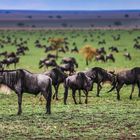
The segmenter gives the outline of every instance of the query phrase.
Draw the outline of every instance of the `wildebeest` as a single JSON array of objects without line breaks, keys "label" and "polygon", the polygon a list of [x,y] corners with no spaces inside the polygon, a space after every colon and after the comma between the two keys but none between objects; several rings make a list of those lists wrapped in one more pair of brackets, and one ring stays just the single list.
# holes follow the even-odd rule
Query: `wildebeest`
[{"label": "wildebeest", "polygon": [[52,80],[52,85],[54,86],[55,92],[53,96],[53,100],[55,97],[57,101],[58,99],[58,89],[60,84],[64,82],[64,81],[67,77],[67,75],[62,71],[58,68],[56,67],[57,68],[53,68],[53,69],[49,71],[44,73],[45,75],[49,76]]},{"label": "wildebeest", "polygon": [[97,49],[97,53],[100,54],[106,54],[106,52],[104,48],[105,47],[100,47],[102,48]]},{"label": "wildebeest", "polygon": [[57,56],[53,54],[48,54],[47,57],[49,59],[57,59]]},{"label": "wildebeest", "polygon": [[140,98],[140,67],[136,67],[130,70],[128,70],[122,71],[116,74],[116,78],[114,79],[116,79],[113,85],[113,87],[107,92],[110,92],[116,88],[117,92],[117,99],[120,100],[120,91],[124,84],[128,85],[132,85],[132,91],[131,89],[130,99],[132,99],[132,94],[134,90],[135,84],[137,84],[139,91],[138,97],[139,96]]},{"label": "wildebeest", "polygon": [[140,49],[140,44],[136,44],[138,43],[134,44],[133,48],[138,49]]},{"label": "wildebeest", "polygon": [[115,62],[115,58],[114,58],[113,54],[109,54],[107,55],[106,56],[106,61],[111,60],[114,62]]},{"label": "wildebeest", "polygon": [[127,52],[122,55],[126,58],[126,59],[131,60],[132,58],[130,54],[130,53]]},{"label": "wildebeest", "polygon": [[103,40],[98,42],[98,45],[102,45],[107,43],[106,42],[103,38]]},{"label": "wildebeest", "polygon": [[108,50],[111,50],[111,52],[115,52],[118,53],[119,51],[117,47],[113,46],[108,48],[110,49]]},{"label": "wildebeest", "polygon": [[74,65],[73,63],[65,63],[67,64],[63,64],[56,67],[60,68],[63,72],[69,72],[69,75],[73,74],[75,72]]},{"label": "wildebeest", "polygon": [[88,99],[88,92],[92,90],[93,86],[93,80],[87,76],[82,72],[80,72],[76,74],[71,76],[67,77],[64,84],[64,91],[65,89],[64,94],[64,104],[66,104],[66,102],[68,94],[68,89],[70,88],[72,91],[72,96],[75,104],[77,104],[75,97],[76,90],[80,91],[79,92],[79,103],[81,103],[81,95],[80,90],[83,90],[86,96],[85,104],[86,103],[87,105]]},{"label": "wildebeest", "polygon": [[72,50],[71,48],[71,52],[75,52],[78,53],[79,51],[77,47],[75,46]]},{"label": "wildebeest", "polygon": [[104,55],[97,55],[95,58],[96,61],[101,61],[105,62],[106,61]]},{"label": "wildebeest", "polygon": [[99,67],[93,67],[95,68],[91,68],[90,70],[84,72],[87,76],[93,79],[94,83],[97,83],[97,97],[99,97],[100,92],[102,88],[101,84],[108,81],[112,83],[110,84],[113,84],[115,80],[115,78],[113,74],[109,72],[108,72],[105,70]]},{"label": "wildebeest", "polygon": [[75,68],[78,68],[78,64],[75,58],[73,57],[65,57],[61,60],[61,64],[65,64],[72,63],[77,67]]},{"label": "wildebeest", "polygon": [[34,74],[29,72],[29,71],[21,69],[17,69],[19,70],[8,70],[0,71],[0,84],[3,84],[7,86],[17,94],[18,98],[18,110],[17,114],[20,115],[22,112],[22,97],[23,93],[28,93],[32,94],[37,95],[40,93],[43,95],[47,102],[46,105],[46,113],[50,114],[51,112],[51,105],[52,87],[52,82],[51,78],[43,74]]},{"label": "wildebeest", "polygon": [[16,68],[17,63],[19,63],[19,57],[10,57],[5,59],[4,58],[1,62],[4,66],[5,64],[8,69],[9,65],[14,64],[14,68]]},{"label": "wildebeest", "polygon": [[51,67],[56,67],[57,65],[56,61],[53,59],[49,60],[47,60],[43,62],[39,65],[39,68],[42,68],[44,65],[46,68]]}]

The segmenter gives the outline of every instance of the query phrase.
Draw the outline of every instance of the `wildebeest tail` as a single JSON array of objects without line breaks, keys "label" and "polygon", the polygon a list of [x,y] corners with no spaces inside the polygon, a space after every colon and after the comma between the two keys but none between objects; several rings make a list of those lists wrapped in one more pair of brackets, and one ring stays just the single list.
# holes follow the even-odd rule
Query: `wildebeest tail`
[{"label": "wildebeest tail", "polygon": [[116,79],[113,83],[113,87],[106,93],[108,93],[112,91],[116,88],[117,82],[117,81]]},{"label": "wildebeest tail", "polygon": [[47,113],[50,114],[51,114],[51,105],[52,91],[52,81],[53,80],[49,79],[48,91],[47,94],[48,92],[47,99]]},{"label": "wildebeest tail", "polygon": [[69,81],[65,80],[64,85],[64,103],[66,106],[66,102],[68,95],[68,85],[67,85]]}]

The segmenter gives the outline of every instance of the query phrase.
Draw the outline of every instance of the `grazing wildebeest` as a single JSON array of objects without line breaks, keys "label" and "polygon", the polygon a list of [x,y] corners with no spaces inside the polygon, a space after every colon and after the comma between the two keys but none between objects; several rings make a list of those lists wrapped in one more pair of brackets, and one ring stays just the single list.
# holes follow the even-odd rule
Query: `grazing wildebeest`
[{"label": "grazing wildebeest", "polygon": [[43,95],[47,102],[46,105],[46,113],[50,114],[51,112],[51,105],[52,87],[52,82],[51,78],[43,74],[34,74],[29,72],[29,71],[21,69],[17,69],[19,70],[8,70],[0,71],[0,84],[3,84],[7,86],[17,94],[18,98],[18,113],[16,114],[20,115],[22,112],[22,97],[23,93],[28,93],[32,94],[37,95],[40,93]]},{"label": "grazing wildebeest", "polygon": [[77,67],[75,68],[78,68],[78,64],[75,58],[73,57],[64,57],[61,62],[61,64],[65,64],[72,63]]},{"label": "grazing wildebeest", "polygon": [[100,41],[99,40],[98,45],[100,45],[106,44],[106,41],[104,40]]},{"label": "grazing wildebeest", "polygon": [[42,63],[39,67],[40,68],[42,68],[44,65],[46,68],[51,67],[56,67],[57,65],[56,61],[53,59],[49,60],[47,60],[43,62]]},{"label": "grazing wildebeest", "polygon": [[6,51],[3,52],[1,52],[0,55],[1,56],[7,57],[6,56],[8,52]]},{"label": "grazing wildebeest", "polygon": [[106,61],[104,55],[97,55],[95,58],[96,61],[101,61],[105,62]]},{"label": "grazing wildebeest", "polygon": [[113,84],[115,80],[115,78],[113,74],[109,72],[108,72],[105,70],[99,67],[95,67],[93,68],[92,68],[89,70],[85,72],[84,73],[89,77],[93,79],[94,83],[97,83],[97,97],[99,97],[100,92],[102,88],[101,84],[108,81],[112,83],[110,84]]},{"label": "grazing wildebeest", "polygon": [[52,54],[48,54],[47,57],[49,59],[56,59],[58,57],[56,55]]},{"label": "grazing wildebeest", "polygon": [[116,88],[117,92],[117,99],[120,100],[120,91],[124,84],[128,85],[132,85],[132,91],[131,89],[130,99],[132,99],[132,94],[134,91],[135,84],[137,84],[139,91],[138,97],[139,96],[140,98],[140,67],[136,67],[130,70],[128,70],[122,71],[116,74],[115,83],[114,81],[113,87],[107,92],[110,92]]},{"label": "grazing wildebeest", "polygon": [[119,51],[117,47],[113,46],[108,48],[110,49],[108,50],[111,50],[111,52],[115,52],[118,53]]},{"label": "grazing wildebeest", "polygon": [[106,56],[106,61],[111,60],[114,62],[115,62],[115,58],[114,58],[113,54],[109,54],[107,55]]},{"label": "grazing wildebeest", "polygon": [[6,67],[9,67],[9,65],[14,64],[14,68],[16,68],[17,63],[19,63],[19,57],[11,57],[4,59],[0,62],[4,65],[6,65]]},{"label": "grazing wildebeest", "polygon": [[52,85],[54,86],[55,92],[53,96],[53,100],[56,96],[56,100],[58,100],[58,89],[60,84],[64,82],[64,81],[67,77],[67,76],[63,71],[56,67],[57,68],[54,68],[48,72],[43,73],[48,76],[52,79]]},{"label": "grazing wildebeest", "polygon": [[77,47],[75,46],[72,50],[71,48],[71,52],[75,52],[78,53],[79,51]]},{"label": "grazing wildebeest", "polygon": [[140,49],[140,45],[136,43],[137,44],[134,44],[133,48],[138,49]]},{"label": "grazing wildebeest", "polygon": [[87,76],[82,72],[80,72],[76,74],[71,76],[67,77],[64,83],[64,91],[65,89],[64,94],[64,104],[66,104],[66,102],[68,94],[68,89],[70,88],[72,91],[72,96],[75,104],[77,104],[75,97],[76,90],[80,91],[79,92],[79,103],[81,103],[81,95],[80,90],[83,90],[86,96],[85,102],[87,105],[88,99],[88,92],[92,90],[93,86],[93,80]]},{"label": "grazing wildebeest", "polygon": [[127,52],[122,55],[126,58],[126,59],[131,60],[132,58],[130,54],[130,53]]}]

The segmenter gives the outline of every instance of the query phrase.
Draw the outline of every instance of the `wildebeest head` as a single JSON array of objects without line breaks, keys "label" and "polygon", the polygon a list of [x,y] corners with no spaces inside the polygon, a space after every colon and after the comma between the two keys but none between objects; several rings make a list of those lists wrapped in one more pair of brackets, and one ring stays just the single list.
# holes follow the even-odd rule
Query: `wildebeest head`
[{"label": "wildebeest head", "polygon": [[87,91],[91,91],[93,87],[93,79],[87,76],[86,75],[84,72],[80,72],[76,74],[79,75],[77,76],[81,78],[81,83],[85,90],[86,89]]}]

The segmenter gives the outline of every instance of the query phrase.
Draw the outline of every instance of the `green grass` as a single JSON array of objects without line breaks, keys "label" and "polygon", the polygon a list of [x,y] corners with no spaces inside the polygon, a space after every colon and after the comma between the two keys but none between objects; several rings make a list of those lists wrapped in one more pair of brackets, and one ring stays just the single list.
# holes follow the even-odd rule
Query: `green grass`
[{"label": "green grass", "polygon": [[[121,91],[121,101],[117,101],[115,92],[109,93],[111,94],[105,93],[110,89],[110,85],[103,85],[103,88],[101,92],[101,97],[96,97],[96,86],[94,86],[94,90],[89,93],[89,98],[88,105],[84,104],[85,97],[83,95],[82,100],[83,104],[75,105],[72,99],[71,92],[69,92],[69,96],[67,101],[68,105],[63,105],[63,87],[61,84],[59,92],[59,101],[52,100],[52,115],[45,115],[45,102],[40,102],[38,97],[35,97],[28,94],[23,94],[23,113],[20,117],[16,115],[17,111],[17,97],[15,93],[9,94],[11,95],[0,94],[0,139],[68,139],[122,139],[120,140],[129,139],[140,139],[140,123],[139,119],[140,115],[140,100],[138,97],[138,90],[136,89],[133,95],[133,100],[129,101],[129,97],[131,86],[124,86]],[[79,49],[86,44],[91,44],[98,49],[98,40],[106,39],[107,44],[103,46],[108,50],[107,48],[113,45],[118,47],[120,51],[118,54],[114,53],[116,60],[115,64],[111,62],[105,63],[92,61],[87,68],[85,64],[84,58],[79,54],[73,54],[69,53],[65,54],[60,53],[59,56],[62,57],[58,59],[58,64],[63,56],[75,56],[79,64],[78,70],[84,70],[91,67],[98,66],[102,67],[106,69],[114,69],[119,70],[127,68],[131,68],[140,65],[139,59],[140,55],[139,56],[140,51],[133,49],[133,39],[139,35],[139,30],[132,31],[132,34],[129,34],[127,30],[103,30],[86,31],[78,30],[74,31],[74,35],[78,37],[71,38],[73,31],[66,30],[62,31],[35,31],[0,31],[0,39],[3,35],[10,36],[14,39],[13,35],[18,38],[29,39],[28,44],[30,51],[26,55],[21,57],[21,61],[18,65],[18,68],[24,68],[34,72],[43,72],[43,69],[39,70],[38,65],[39,59],[45,57],[44,49],[35,48],[34,43],[35,39],[39,39],[41,43],[49,45],[46,40],[43,40],[43,38],[54,37],[69,37],[69,47],[72,48],[72,43],[75,41]],[[128,52],[130,52],[132,56],[132,61],[125,61],[123,56],[124,48],[127,48]],[[0,53],[5,50],[9,51],[15,51],[15,47],[10,44],[7,44],[4,49],[0,49]],[[111,35],[116,35],[121,33],[121,40],[117,41],[112,41]],[[99,32],[104,32],[106,35],[100,38],[102,39],[98,39]],[[83,40],[83,36],[87,36],[88,42],[84,43]],[[88,36],[92,33],[93,37]],[[90,41],[94,38],[94,42]],[[12,65],[9,69],[13,69]],[[78,93],[77,95],[77,101],[78,99]]]}]

